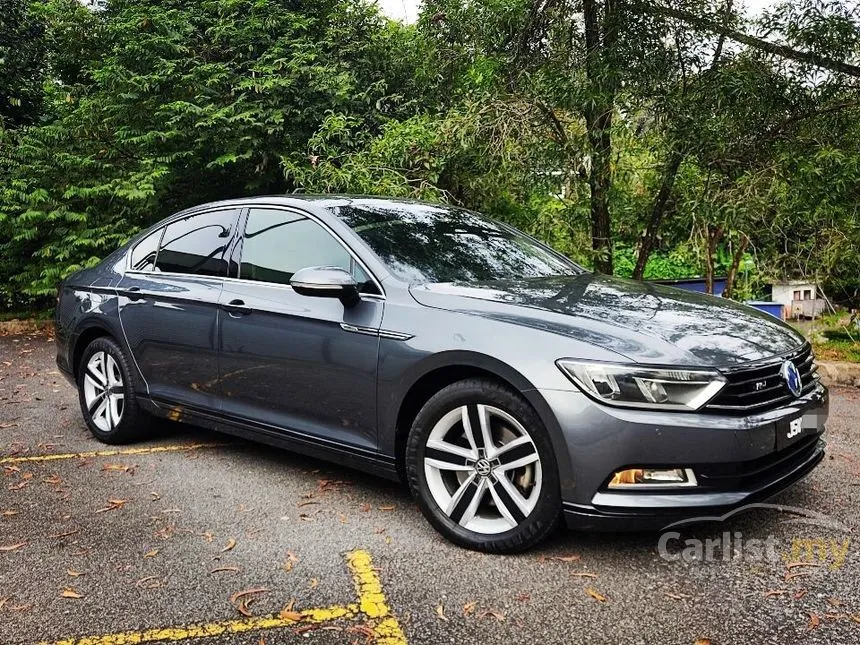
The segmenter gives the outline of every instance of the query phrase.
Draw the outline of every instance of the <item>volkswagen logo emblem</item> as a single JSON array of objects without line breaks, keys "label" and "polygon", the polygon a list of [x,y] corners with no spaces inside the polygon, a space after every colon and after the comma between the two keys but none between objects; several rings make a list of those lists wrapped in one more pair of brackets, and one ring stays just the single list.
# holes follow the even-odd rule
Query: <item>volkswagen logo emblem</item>
[{"label": "volkswagen logo emblem", "polygon": [[482,458],[477,461],[474,466],[475,470],[479,476],[484,477],[488,476],[492,471],[492,465],[486,458]]},{"label": "volkswagen logo emblem", "polygon": [[795,397],[799,397],[802,389],[802,382],[799,372],[793,362],[789,361],[785,361],[782,365],[780,371],[781,376],[785,382],[788,389]]}]

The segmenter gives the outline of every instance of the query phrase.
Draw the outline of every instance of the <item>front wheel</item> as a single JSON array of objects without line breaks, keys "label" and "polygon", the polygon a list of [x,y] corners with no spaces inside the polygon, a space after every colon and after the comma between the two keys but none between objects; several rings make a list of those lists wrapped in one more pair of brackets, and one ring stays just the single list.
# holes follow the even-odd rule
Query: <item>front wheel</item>
[{"label": "front wheel", "polygon": [[406,452],[406,465],[409,484],[425,516],[433,526],[450,540],[466,548],[497,553],[510,553],[525,550],[539,543],[557,526],[561,507],[557,467],[549,435],[535,412],[520,395],[489,380],[471,379],[450,385],[433,396],[420,411],[410,432]]},{"label": "front wheel", "polygon": [[78,368],[77,379],[80,405],[84,419],[91,433],[102,442],[112,444],[128,443],[140,437],[147,425],[148,419],[144,411],[140,409],[135,398],[129,364],[119,346],[109,337],[100,337],[91,342],[84,350]]}]

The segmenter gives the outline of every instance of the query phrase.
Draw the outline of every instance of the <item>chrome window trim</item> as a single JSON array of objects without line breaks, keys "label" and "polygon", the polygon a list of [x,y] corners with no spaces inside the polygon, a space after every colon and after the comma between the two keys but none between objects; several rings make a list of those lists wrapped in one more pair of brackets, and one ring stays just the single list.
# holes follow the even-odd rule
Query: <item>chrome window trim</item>
[{"label": "chrome window trim", "polygon": [[[276,210],[294,213],[317,223],[337,241],[354,261],[358,264],[370,278],[380,293],[376,294],[359,294],[363,296],[370,296],[385,299],[386,293],[381,283],[366,264],[342,238],[327,224],[311,213],[292,206],[247,204],[242,208],[247,208],[248,212],[245,218],[245,222],[247,226],[247,218],[253,209],[264,210]],[[240,278],[229,278],[246,283],[250,283],[287,286],[280,284]],[[244,229],[236,233],[244,238]],[[241,270],[241,251],[239,264]]]},{"label": "chrome window trim", "polygon": [[[188,209],[181,211],[170,216],[163,222],[154,224],[153,226],[160,225],[161,236],[159,239],[156,255],[156,259],[161,250],[161,245],[166,228],[177,221],[187,218],[212,212],[233,210],[238,212],[234,225],[241,219],[242,211],[246,206],[213,206],[208,208],[204,205],[200,210]],[[131,259],[134,249],[149,236],[145,236],[136,243],[126,252],[125,263],[125,273],[148,274],[157,273],[153,271],[141,271],[130,269]],[[168,272],[157,272],[165,275],[201,275],[199,274],[180,274]]]},{"label": "chrome window trim", "polygon": [[[359,293],[363,299],[385,300],[387,296],[381,282],[362,259],[343,240],[330,226],[313,214],[295,207],[280,205],[239,204],[231,208],[240,211],[238,221],[242,221],[243,215],[241,211],[256,208],[271,210],[280,210],[297,214],[312,220],[324,228],[347,252],[353,260],[357,262],[374,283],[380,294],[369,294]],[[190,277],[188,276],[205,277],[249,284],[256,284],[293,289],[287,284],[277,283],[224,276],[202,276],[198,274],[191,274],[170,272],[142,271],[130,269],[131,256],[134,248],[146,238],[145,236],[126,253],[125,264],[125,273],[139,275],[157,275]],[[221,210],[232,210],[222,206],[189,213],[183,213],[172,217],[161,226],[162,235],[167,226],[180,219],[193,216]],[[240,232],[235,234],[244,238],[244,229]],[[159,253],[161,240],[159,240]]]}]

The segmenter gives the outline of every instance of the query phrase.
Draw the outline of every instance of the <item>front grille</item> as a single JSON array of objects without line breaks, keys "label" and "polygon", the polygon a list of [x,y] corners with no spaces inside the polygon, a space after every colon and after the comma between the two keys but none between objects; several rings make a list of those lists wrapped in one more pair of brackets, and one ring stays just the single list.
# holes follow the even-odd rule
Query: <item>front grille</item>
[{"label": "front grille", "polygon": [[721,370],[729,383],[702,409],[709,412],[741,416],[764,412],[778,407],[795,399],[780,374],[781,366],[785,360],[791,360],[797,368],[801,376],[802,385],[801,396],[810,392],[815,386],[818,380],[817,368],[814,363],[811,346],[807,343],[794,354],[759,365]]}]

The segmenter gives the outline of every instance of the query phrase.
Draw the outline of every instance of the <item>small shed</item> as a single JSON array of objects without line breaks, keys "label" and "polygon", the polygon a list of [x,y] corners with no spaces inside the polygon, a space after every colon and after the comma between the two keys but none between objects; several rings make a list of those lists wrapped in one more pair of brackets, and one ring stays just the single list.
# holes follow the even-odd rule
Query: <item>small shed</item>
[{"label": "small shed", "polygon": [[787,316],[791,318],[811,318],[821,315],[825,310],[826,302],[817,284],[807,280],[790,280],[772,284],[772,301],[783,305]]}]

